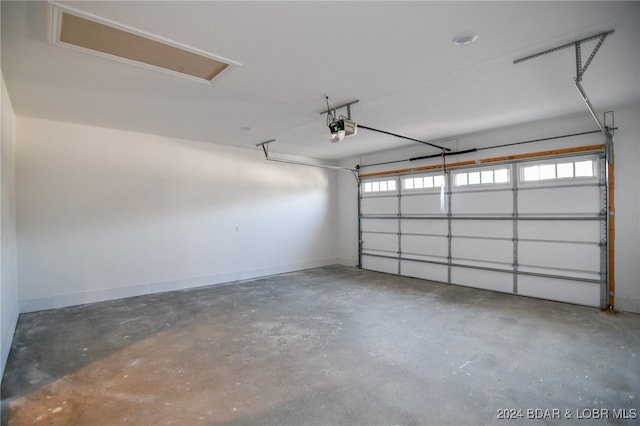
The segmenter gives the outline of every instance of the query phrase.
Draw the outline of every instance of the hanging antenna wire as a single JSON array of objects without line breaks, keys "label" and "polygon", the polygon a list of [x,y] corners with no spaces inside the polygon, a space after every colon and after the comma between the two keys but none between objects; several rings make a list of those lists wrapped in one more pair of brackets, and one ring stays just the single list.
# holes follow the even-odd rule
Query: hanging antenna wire
[{"label": "hanging antenna wire", "polygon": [[327,111],[326,124],[328,127],[330,123],[336,120],[336,108],[330,103],[328,95],[325,94],[325,98],[327,106]]}]

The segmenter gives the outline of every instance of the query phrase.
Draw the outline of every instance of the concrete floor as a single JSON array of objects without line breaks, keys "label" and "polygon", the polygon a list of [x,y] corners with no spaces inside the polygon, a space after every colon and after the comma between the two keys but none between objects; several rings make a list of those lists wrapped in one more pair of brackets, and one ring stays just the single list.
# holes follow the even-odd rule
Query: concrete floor
[{"label": "concrete floor", "polygon": [[[3,424],[154,425],[463,425],[522,423],[536,415],[549,417],[526,424],[638,424],[640,401],[640,315],[614,314],[594,309],[400,277],[337,266],[332,266],[248,281],[21,315],[2,385]],[[520,418],[512,421],[498,419],[499,414]]]}]

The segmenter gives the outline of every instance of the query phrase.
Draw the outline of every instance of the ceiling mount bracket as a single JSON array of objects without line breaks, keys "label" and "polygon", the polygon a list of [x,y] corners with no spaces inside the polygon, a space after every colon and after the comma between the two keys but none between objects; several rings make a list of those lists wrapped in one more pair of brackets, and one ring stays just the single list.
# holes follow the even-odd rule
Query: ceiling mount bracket
[{"label": "ceiling mount bracket", "polygon": [[[335,115],[336,110],[343,109],[341,108],[346,108],[347,110],[347,117],[350,121],[351,119],[351,105],[358,103],[360,102],[357,98],[356,100],[345,103],[335,107],[329,107],[325,110],[321,112],[320,111],[320,115],[331,114],[333,113]],[[328,99],[326,95],[324,96]]]},{"label": "ceiling mount bracket", "polygon": [[[616,30],[612,30],[601,33],[566,44],[540,52],[518,59],[513,61],[514,65],[552,53],[568,48],[573,47],[577,49],[577,78],[581,79],[588,66],[606,37],[614,33]],[[581,54],[580,52],[581,44],[587,42],[592,41],[598,39],[598,43],[591,54],[584,67],[580,65],[581,60],[578,59]]]},{"label": "ceiling mount bracket", "polygon": [[[613,34],[616,30],[611,30],[553,48],[531,55],[518,59],[513,61],[513,64],[517,64],[568,48],[575,47],[576,72],[576,76],[574,80],[574,84],[589,111],[602,133],[607,135],[608,131],[599,119],[581,84],[583,76],[591,62],[607,36]],[[581,48],[582,44],[594,40],[598,40],[596,45],[583,66],[582,62],[582,53]]]},{"label": "ceiling mount bracket", "polygon": [[612,31],[605,32],[591,38],[589,40],[593,40],[594,38],[598,38],[598,41],[592,52],[587,60],[583,66],[582,63],[581,44],[587,40],[583,40],[575,42],[576,60],[576,80],[581,81],[583,76],[592,60],[604,41],[606,37],[614,32],[614,30],[610,30]]}]

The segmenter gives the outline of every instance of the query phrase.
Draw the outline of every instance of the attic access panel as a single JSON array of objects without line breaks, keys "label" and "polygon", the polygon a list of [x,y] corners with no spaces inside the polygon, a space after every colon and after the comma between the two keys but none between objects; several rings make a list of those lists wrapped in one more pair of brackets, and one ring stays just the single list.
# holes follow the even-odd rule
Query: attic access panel
[{"label": "attic access panel", "polygon": [[92,16],[83,17],[75,9],[72,14],[55,6],[53,16],[53,42],[66,47],[76,48],[91,53],[144,67],[167,72],[194,80],[210,83],[213,79],[232,65],[241,65],[234,62],[209,53],[127,27]]}]

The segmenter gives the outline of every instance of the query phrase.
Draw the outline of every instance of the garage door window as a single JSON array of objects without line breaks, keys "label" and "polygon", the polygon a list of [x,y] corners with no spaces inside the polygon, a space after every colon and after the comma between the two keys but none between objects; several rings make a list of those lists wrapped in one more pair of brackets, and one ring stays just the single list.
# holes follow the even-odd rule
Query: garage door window
[{"label": "garage door window", "polygon": [[574,161],[572,160],[562,159],[551,162],[538,163],[534,164],[525,164],[521,165],[520,182],[525,183],[544,182],[563,181],[576,180],[574,179],[582,180],[597,177],[597,162],[595,158],[583,158]]},{"label": "garage door window", "polygon": [[397,191],[397,183],[396,179],[388,179],[384,180],[379,180],[363,182],[363,192],[366,194],[382,193],[393,192]]},{"label": "garage door window", "polygon": [[427,175],[407,176],[402,178],[402,189],[405,191],[419,191],[440,190],[441,186],[445,185],[445,180],[444,175],[440,174],[436,175],[431,174]]},{"label": "garage door window", "polygon": [[461,172],[455,172],[453,175],[453,182],[456,187],[477,186],[481,186],[505,184],[510,184],[510,168],[506,167],[500,167],[502,168],[486,169],[478,169]]}]

